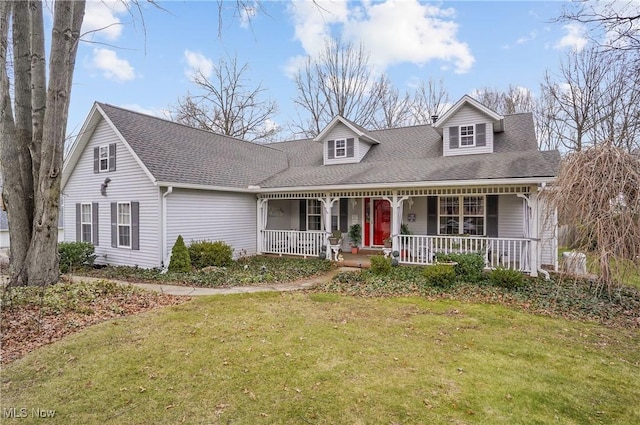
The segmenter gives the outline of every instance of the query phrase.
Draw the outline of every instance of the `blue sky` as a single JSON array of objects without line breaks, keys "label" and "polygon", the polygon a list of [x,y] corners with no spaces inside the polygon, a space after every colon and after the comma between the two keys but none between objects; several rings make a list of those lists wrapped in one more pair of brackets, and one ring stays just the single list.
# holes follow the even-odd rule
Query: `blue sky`
[{"label": "blue sky", "polygon": [[582,27],[551,22],[568,3],[532,1],[494,1],[425,2],[413,0],[362,1],[357,2],[319,1],[320,9],[310,1],[262,1],[262,7],[248,12],[253,15],[250,23],[233,9],[235,2],[223,2],[222,36],[218,37],[218,1],[159,1],[165,12],[143,3],[144,28],[139,14],[128,12],[121,2],[88,0],[83,32],[103,28],[99,31],[86,34],[78,52],[69,116],[68,133],[76,134],[95,100],[159,116],[180,97],[195,89],[189,78],[194,69],[206,70],[222,57],[237,57],[239,63],[247,63],[250,69],[248,75],[255,84],[262,82],[266,94],[278,102],[280,113],[273,119],[281,125],[294,118],[294,86],[290,76],[302,57],[318,54],[326,35],[339,36],[345,40],[364,45],[371,53],[370,61],[378,71],[387,72],[396,87],[410,92],[422,80],[442,80],[453,101],[482,87],[505,89],[511,84],[537,93],[545,71],[557,69],[560,57],[569,49],[584,47],[586,40]]}]

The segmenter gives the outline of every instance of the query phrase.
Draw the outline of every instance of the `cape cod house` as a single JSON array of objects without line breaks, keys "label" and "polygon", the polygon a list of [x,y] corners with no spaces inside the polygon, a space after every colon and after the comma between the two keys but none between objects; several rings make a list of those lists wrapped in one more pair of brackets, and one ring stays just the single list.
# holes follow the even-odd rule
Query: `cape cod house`
[{"label": "cape cod house", "polygon": [[[557,267],[556,216],[539,195],[557,174],[560,157],[558,151],[539,151],[531,114],[500,115],[466,95],[431,125],[369,131],[342,117],[335,117],[316,138],[259,145],[96,102],[65,162],[62,184],[65,206],[65,239],[91,241],[95,246],[98,263],[160,267],[167,264],[173,244],[180,233],[188,244],[191,240],[222,240],[233,247],[236,256],[264,253],[317,256],[334,229],[346,233],[352,224],[362,225],[361,248],[381,249],[385,238],[392,238],[393,250],[399,250],[401,264],[431,264],[436,252],[482,252],[488,267],[510,267],[535,275],[544,266]],[[350,241],[345,236],[341,246],[347,250]],[[330,245],[329,255],[339,247]],[[400,231],[402,223],[409,233]]]}]

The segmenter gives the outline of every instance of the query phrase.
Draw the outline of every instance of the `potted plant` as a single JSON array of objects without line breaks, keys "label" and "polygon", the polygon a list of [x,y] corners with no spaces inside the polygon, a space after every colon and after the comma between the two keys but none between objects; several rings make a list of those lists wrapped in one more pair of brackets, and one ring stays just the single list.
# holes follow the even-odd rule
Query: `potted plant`
[{"label": "potted plant", "polygon": [[337,245],[339,241],[342,237],[342,233],[338,230],[334,230],[330,237],[329,238],[329,244],[332,245]]},{"label": "potted plant", "polygon": [[358,248],[360,244],[362,237],[362,232],[360,224],[354,224],[350,226],[348,235],[351,241],[352,253],[357,254],[358,252]]},{"label": "potted plant", "polygon": [[384,247],[387,248],[391,248],[392,246],[392,240],[391,235],[383,240]]}]

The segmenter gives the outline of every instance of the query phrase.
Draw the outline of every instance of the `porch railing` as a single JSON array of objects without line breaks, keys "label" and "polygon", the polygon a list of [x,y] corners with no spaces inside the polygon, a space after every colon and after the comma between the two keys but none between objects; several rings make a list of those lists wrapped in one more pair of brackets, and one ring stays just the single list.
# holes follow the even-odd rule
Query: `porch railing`
[{"label": "porch railing", "polygon": [[326,232],[322,231],[307,231],[285,230],[262,230],[261,252],[284,255],[296,255],[305,257],[310,256],[318,256],[321,248],[325,243]]},{"label": "porch railing", "polygon": [[433,264],[437,253],[478,253],[484,257],[486,268],[506,268],[530,272],[531,240],[522,238],[501,238],[445,236],[399,235],[400,262],[406,264],[428,265]]}]

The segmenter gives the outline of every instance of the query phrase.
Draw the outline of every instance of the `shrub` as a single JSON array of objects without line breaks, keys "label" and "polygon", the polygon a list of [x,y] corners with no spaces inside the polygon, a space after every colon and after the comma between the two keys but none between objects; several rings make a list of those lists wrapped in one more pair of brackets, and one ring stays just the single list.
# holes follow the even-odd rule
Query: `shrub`
[{"label": "shrub", "polygon": [[456,278],[456,274],[453,267],[449,265],[441,264],[437,264],[425,267],[423,275],[426,280],[427,284],[432,286],[439,287],[449,287],[454,283]]},{"label": "shrub", "polygon": [[494,285],[497,286],[510,289],[514,289],[520,287],[524,285],[524,277],[522,273],[516,270],[500,268],[496,268],[490,272],[489,277],[490,282]]},{"label": "shrub", "polygon": [[232,258],[233,248],[222,241],[210,242],[212,241],[193,241],[189,247],[189,252],[191,260],[193,266],[199,269],[212,266],[222,267],[231,265],[233,260]]},{"label": "shrub", "polygon": [[94,246],[89,242],[62,242],[58,244],[59,261],[61,273],[67,273],[79,268],[92,265],[96,257],[94,254],[95,250]]},{"label": "shrub", "polygon": [[169,266],[169,271],[180,272],[190,272],[192,268],[191,263],[189,252],[187,248],[181,235],[179,235],[172,249],[172,253]]},{"label": "shrub", "polygon": [[392,265],[391,262],[391,258],[388,258],[382,255],[375,255],[370,257],[371,265],[370,269],[372,273],[380,275],[384,274],[388,274],[391,270]]},{"label": "shrub", "polygon": [[458,264],[454,267],[456,276],[460,279],[470,283],[477,282],[483,277],[483,272],[485,264],[485,261],[482,255],[475,253],[451,253],[449,254],[437,253],[436,257],[438,261],[448,261],[455,262]]}]

